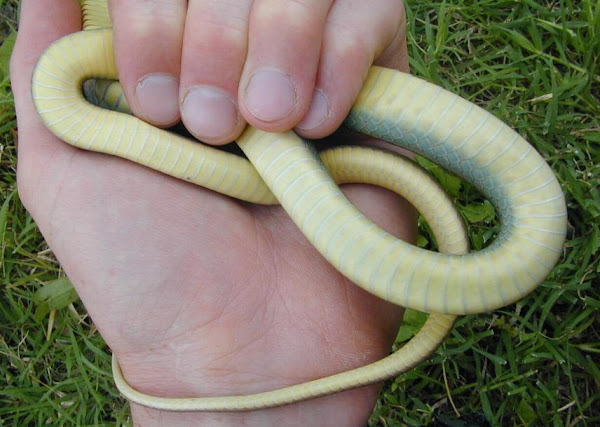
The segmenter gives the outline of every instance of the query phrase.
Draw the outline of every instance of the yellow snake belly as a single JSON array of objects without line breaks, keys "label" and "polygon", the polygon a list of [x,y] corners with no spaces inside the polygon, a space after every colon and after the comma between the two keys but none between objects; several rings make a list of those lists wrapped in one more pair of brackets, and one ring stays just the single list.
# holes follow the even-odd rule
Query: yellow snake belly
[{"label": "yellow snake belly", "polygon": [[[397,352],[379,362],[325,378],[286,388],[247,396],[164,398],[139,393],[126,383],[116,359],[112,357],[116,384],[124,395],[137,403],[164,410],[248,410],[285,404],[383,380],[410,368],[433,352],[451,328],[455,315],[490,311],[518,300],[539,285],[551,270],[562,252],[566,226],[566,208],[560,185],[543,159],[525,140],[498,119],[460,97],[410,75],[373,66],[346,123],[351,129],[377,137],[421,154],[472,183],[493,202],[503,226],[495,243],[480,252],[468,253],[464,228],[450,200],[430,178],[412,163],[388,152],[358,147],[333,149],[320,153],[292,132],[273,134],[248,127],[237,142],[246,155],[246,159],[150,126],[137,118],[90,104],[83,96],[82,85],[89,78],[118,79],[112,47],[111,33],[104,0],[88,0],[83,3],[86,31],[67,36],[54,43],[39,59],[32,81],[33,102],[47,127],[64,141],[79,148],[118,156],[223,194],[254,203],[280,203],[307,238],[333,266],[363,289],[398,305],[432,313],[421,332]],[[386,187],[404,196],[424,215],[433,230],[442,253],[426,251],[399,240],[373,224],[350,204],[336,184],[356,181]]]}]

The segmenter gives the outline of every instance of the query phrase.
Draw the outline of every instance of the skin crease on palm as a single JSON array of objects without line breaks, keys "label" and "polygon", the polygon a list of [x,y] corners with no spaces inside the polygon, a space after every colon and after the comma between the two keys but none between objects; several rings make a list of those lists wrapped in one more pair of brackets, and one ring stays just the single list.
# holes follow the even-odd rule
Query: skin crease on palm
[{"label": "skin crease on palm", "polygon": [[[41,123],[31,102],[29,80],[38,56],[57,38],[80,29],[80,10],[74,0],[61,0],[42,7],[34,0],[23,0],[18,38],[10,68],[19,128],[18,184],[20,196],[70,279],[103,337],[118,357],[128,383],[145,393],[172,397],[238,394],[269,390],[361,366],[387,356],[401,319],[401,309],[367,294],[334,271],[304,239],[281,208],[245,204],[119,159],[75,149],[56,139]],[[223,143],[235,138],[246,122],[265,130],[281,131],[292,128],[313,112],[310,108],[315,85],[330,98],[327,118],[315,129],[299,131],[307,137],[322,137],[334,130],[345,116],[371,63],[407,71],[403,8],[399,1],[378,1],[367,8],[352,0],[331,1],[325,10],[316,8],[317,1],[237,1],[237,10],[246,10],[248,46],[227,50],[218,28],[230,28],[230,23],[217,20],[216,2],[189,1],[187,15],[178,15],[182,24],[206,15],[214,18],[203,35],[209,42],[201,43],[187,30],[169,44],[169,35],[157,31],[142,43],[121,26],[118,15],[134,20],[141,1],[111,4],[116,35],[119,70],[129,100],[138,81],[149,71],[180,75],[183,96],[192,84],[224,84],[223,90],[239,103],[241,125],[224,138],[210,142]],[[379,389],[376,385],[277,408],[246,413],[167,413],[131,405],[135,425],[224,425],[246,423],[253,425],[331,425],[361,425],[368,419]],[[244,81],[256,68],[288,65],[297,84],[295,109],[288,117],[266,122],[254,117],[244,102]],[[355,205],[378,224],[403,239],[414,240],[415,216],[406,203],[387,191],[354,184],[343,189]],[[304,8],[312,22],[285,23],[285,8]],[[240,82],[219,67],[231,67],[232,61],[238,63]],[[363,43],[351,50],[335,33]],[[161,58],[161,52],[184,52],[183,58]],[[211,58],[201,72],[195,76],[193,70],[201,65],[199,58]],[[144,46],[155,46],[157,55],[145,56]],[[125,58],[147,58],[132,65]],[[186,55],[196,48],[202,55]],[[269,9],[280,13],[258,13]],[[238,55],[227,58],[224,51]],[[321,19],[313,19],[317,9]]]}]

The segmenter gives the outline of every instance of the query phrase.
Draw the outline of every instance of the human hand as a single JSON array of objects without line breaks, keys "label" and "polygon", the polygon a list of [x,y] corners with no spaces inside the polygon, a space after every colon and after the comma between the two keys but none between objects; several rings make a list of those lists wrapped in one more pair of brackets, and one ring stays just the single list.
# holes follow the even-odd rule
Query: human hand
[{"label": "human hand", "polygon": [[[18,177],[20,196],[70,278],[95,323],[118,358],[129,383],[141,391],[165,397],[238,394],[273,389],[361,366],[386,355],[400,319],[400,310],[365,293],[338,274],[312,249],[279,207],[250,206],[173,179],[123,160],[78,150],[60,142],[45,129],[31,103],[29,83],[33,66],[43,50],[58,37],[80,29],[79,11],[75,2],[62,0],[43,10],[32,0],[23,2],[19,36],[10,67],[19,125],[19,162]],[[139,423],[250,422],[268,424],[285,418],[287,423],[325,423],[331,418],[336,424],[361,423],[369,416],[378,387],[365,388],[274,409],[244,414],[184,414],[162,413],[132,405],[134,420]],[[400,237],[411,239],[414,221],[403,202],[383,190],[350,185],[345,189],[353,202],[379,224]]]},{"label": "human hand", "polygon": [[321,138],[333,132],[347,115],[362,85],[368,69],[374,64],[406,71],[408,67],[402,2],[395,0],[358,1],[354,0],[256,0],[241,0],[222,2],[202,0],[190,1],[129,1],[109,0],[115,36],[116,62],[124,92],[134,114],[155,125],[164,126],[175,123],[181,118],[187,129],[200,140],[211,143],[228,143],[238,137],[247,123],[266,131],[281,132],[294,128],[300,135],[311,138]]}]

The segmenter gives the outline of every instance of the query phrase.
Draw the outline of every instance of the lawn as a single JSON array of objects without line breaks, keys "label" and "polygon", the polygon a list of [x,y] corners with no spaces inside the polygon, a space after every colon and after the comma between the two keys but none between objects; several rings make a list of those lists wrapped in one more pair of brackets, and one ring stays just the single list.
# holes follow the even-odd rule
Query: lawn
[{"label": "lawn", "polygon": [[[409,50],[413,73],[463,96],[503,119],[535,146],[556,173],[566,195],[569,212],[568,234],[563,256],[551,275],[534,293],[517,303],[492,313],[461,317],[441,348],[424,364],[386,384],[369,422],[373,425],[420,425],[465,426],[488,425],[600,425],[600,137],[600,4],[596,0],[560,1],[457,0],[448,2],[409,0],[407,4],[409,25]],[[113,386],[108,349],[63,276],[60,267],[19,200],[16,188],[16,124],[7,65],[16,28],[17,0],[0,1],[0,264],[2,283],[0,290],[0,425],[129,425],[128,406]],[[467,221],[474,248],[485,246],[498,230],[493,210],[470,186],[421,161],[447,186]],[[396,344],[401,345],[423,321],[421,313],[409,312]],[[421,223],[420,245],[432,246],[426,223]]]}]

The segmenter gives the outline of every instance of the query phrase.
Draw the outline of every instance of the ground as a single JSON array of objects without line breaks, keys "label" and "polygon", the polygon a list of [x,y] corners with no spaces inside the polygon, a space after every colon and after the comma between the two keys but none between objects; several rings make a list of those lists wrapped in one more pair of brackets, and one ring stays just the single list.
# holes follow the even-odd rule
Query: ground
[{"label": "ground", "polygon": [[[426,363],[386,384],[371,418],[370,425],[595,425],[600,423],[600,288],[600,4],[594,0],[556,1],[457,0],[449,2],[408,0],[409,48],[413,73],[471,100],[506,121],[536,147],[552,167],[565,191],[569,212],[569,227],[564,253],[558,265],[539,289],[518,303],[489,314],[462,317],[442,347]],[[17,131],[7,66],[16,27],[17,0],[0,1],[0,280],[0,425],[49,425],[130,424],[127,405],[119,396],[111,379],[109,352],[79,302],[33,222],[20,203],[15,182]],[[421,161],[448,188],[468,223],[474,248],[484,247],[498,230],[493,208],[467,185],[425,161]],[[424,315],[409,311],[396,345],[401,345],[422,323]],[[421,223],[420,245],[434,246],[425,223]]]}]

